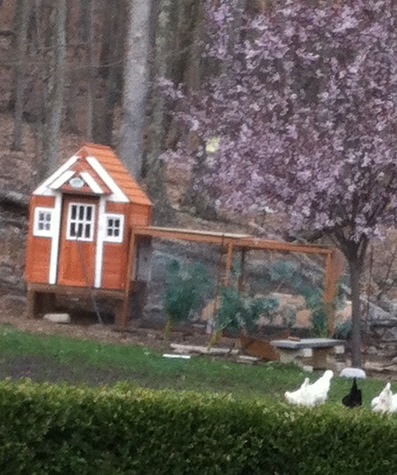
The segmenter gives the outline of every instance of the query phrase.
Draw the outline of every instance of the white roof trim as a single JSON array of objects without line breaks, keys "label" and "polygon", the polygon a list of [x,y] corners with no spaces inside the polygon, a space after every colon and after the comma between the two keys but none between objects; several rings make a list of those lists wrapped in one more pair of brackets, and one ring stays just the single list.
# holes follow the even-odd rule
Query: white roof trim
[{"label": "white roof trim", "polygon": [[87,172],[81,172],[80,175],[81,177],[86,183],[93,192],[97,194],[104,194],[104,190],[100,187],[92,176]]},{"label": "white roof trim", "polygon": [[53,189],[57,189],[59,188],[71,178],[75,175],[75,172],[70,170],[68,170],[55,180],[49,187],[49,188]]},{"label": "white roof trim", "polygon": [[78,156],[74,155],[68,160],[59,168],[48,178],[33,192],[33,195],[44,195],[46,191],[54,181],[58,178],[74,164],[79,158]]},{"label": "white roof trim", "polygon": [[86,159],[89,164],[94,170],[106,185],[112,192],[116,201],[127,203],[130,201],[124,193],[123,193],[121,189],[105,169],[95,157],[91,156],[86,158]]}]

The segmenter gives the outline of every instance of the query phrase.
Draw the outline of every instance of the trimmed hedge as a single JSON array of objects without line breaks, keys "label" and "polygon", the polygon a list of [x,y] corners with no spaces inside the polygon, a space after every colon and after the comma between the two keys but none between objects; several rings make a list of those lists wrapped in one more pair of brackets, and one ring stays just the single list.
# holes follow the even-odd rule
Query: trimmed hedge
[{"label": "trimmed hedge", "polygon": [[330,474],[397,474],[397,418],[372,414],[367,410],[349,410],[331,405],[312,410],[292,408],[283,403],[271,404],[257,402],[235,401],[232,397],[134,389],[121,386],[110,388],[84,388],[63,386],[37,385],[30,382],[13,383],[7,381],[0,383],[0,474],[94,474],[98,475],[141,474],[157,475],[164,474],[266,474],[281,475]]}]

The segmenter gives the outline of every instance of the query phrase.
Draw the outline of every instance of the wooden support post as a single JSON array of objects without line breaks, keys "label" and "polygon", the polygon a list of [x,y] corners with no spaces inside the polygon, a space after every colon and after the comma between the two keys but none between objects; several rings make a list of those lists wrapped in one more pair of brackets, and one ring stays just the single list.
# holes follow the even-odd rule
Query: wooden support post
[{"label": "wooden support post", "polygon": [[35,309],[36,293],[33,289],[28,289],[27,294],[27,318],[31,319],[35,318]]},{"label": "wooden support post", "polygon": [[243,292],[245,288],[245,268],[246,248],[242,248],[241,252],[240,269],[240,273],[238,281],[238,290],[239,292]]},{"label": "wooden support post", "polygon": [[226,288],[229,285],[232,262],[233,248],[233,244],[230,242],[227,247],[227,256],[225,272],[225,275],[224,284]]},{"label": "wooden support post", "polygon": [[121,329],[125,332],[127,325],[127,320],[130,295],[131,287],[131,282],[134,269],[136,251],[135,253],[136,242],[136,238],[133,230],[132,231],[129,242],[128,256],[126,278],[124,296],[123,301],[120,318]]},{"label": "wooden support post", "polygon": [[27,317],[31,319],[41,317],[45,314],[54,311],[55,307],[55,303],[56,297],[52,292],[43,292],[32,289],[28,289],[27,296]]}]

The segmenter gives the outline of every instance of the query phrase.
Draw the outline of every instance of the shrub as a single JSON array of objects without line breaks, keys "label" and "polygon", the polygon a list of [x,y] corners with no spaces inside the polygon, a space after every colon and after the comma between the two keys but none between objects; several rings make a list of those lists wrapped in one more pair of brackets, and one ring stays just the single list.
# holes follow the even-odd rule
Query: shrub
[{"label": "shrub", "polygon": [[337,339],[346,340],[350,340],[351,336],[352,326],[352,322],[351,318],[345,321],[338,321],[336,324],[334,333],[333,337]]},{"label": "shrub", "polygon": [[229,396],[203,395],[165,391],[131,390],[127,387],[93,389],[62,386],[38,385],[27,382],[14,384],[8,381],[0,383],[0,471],[3,475],[60,473],[65,474],[173,474],[216,474],[241,475],[245,474],[294,475],[319,474],[323,475],[346,474],[397,474],[397,418],[373,414],[365,410],[350,411],[331,405],[313,409],[293,408],[285,404],[235,400]]},{"label": "shrub", "polygon": [[184,321],[188,319],[192,311],[198,308],[210,286],[210,280],[206,268],[199,263],[192,265],[182,264],[178,261],[174,259],[167,265],[167,282],[164,297],[164,308],[168,318],[168,321],[166,333],[169,333],[172,323]]},{"label": "shrub", "polygon": [[[302,278],[300,267],[298,264],[291,261],[278,261],[270,268],[269,275],[271,281],[280,285],[284,285],[304,297],[306,308],[311,311],[311,321],[314,336],[323,337],[327,335],[327,322],[328,318],[323,298],[323,290],[307,279]],[[341,307],[345,301],[345,297],[339,285],[337,295],[333,304],[335,308]]]},{"label": "shrub", "polygon": [[217,331],[227,330],[232,333],[239,333],[242,329],[251,334],[255,329],[258,323],[259,317],[264,317],[271,321],[273,313],[278,306],[278,300],[271,298],[258,298],[245,296],[234,289],[230,287],[225,287],[220,290],[220,304],[215,317]]}]

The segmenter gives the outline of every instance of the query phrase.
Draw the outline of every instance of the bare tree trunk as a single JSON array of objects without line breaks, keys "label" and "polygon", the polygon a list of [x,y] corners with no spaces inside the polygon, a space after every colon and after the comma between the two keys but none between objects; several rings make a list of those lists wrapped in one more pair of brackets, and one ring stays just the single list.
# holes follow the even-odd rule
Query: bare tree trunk
[{"label": "bare tree trunk", "polygon": [[[80,82],[81,78],[85,76],[81,69],[85,59],[84,54],[84,47],[82,38],[83,34],[80,30],[81,26],[84,32],[84,25],[81,25],[80,14],[81,5],[80,0],[67,0],[66,41],[69,53],[67,59],[68,66],[65,72],[65,85],[64,94],[65,98],[64,129],[70,133],[79,134],[78,107],[78,97]],[[79,37],[79,41],[75,40]]]},{"label": "bare tree trunk", "polygon": [[[114,112],[116,104],[120,103],[122,75],[123,46],[125,35],[125,2],[121,0],[113,3],[107,2],[106,14],[110,17],[105,19],[105,30],[103,33],[103,43],[102,48],[100,73],[101,81],[96,80],[96,89],[102,89],[101,98],[95,98],[93,89],[92,91],[93,109],[93,137],[95,142],[107,145],[112,145],[113,134]],[[112,23],[111,34],[108,31],[107,23]],[[92,90],[94,87],[94,79],[92,79]]]},{"label": "bare tree trunk", "polygon": [[349,261],[351,295],[352,305],[352,335],[351,339],[352,361],[352,366],[354,367],[361,368],[362,364],[361,343],[362,343],[361,330],[361,315],[360,292],[361,265],[354,261]]},{"label": "bare tree trunk", "polygon": [[92,141],[93,135],[93,123],[95,88],[94,52],[94,4],[93,0],[82,0],[80,4],[85,4],[86,22],[87,36],[86,41],[87,46],[86,50],[87,54],[88,74],[87,106],[87,124],[86,135],[88,141]]},{"label": "bare tree trunk", "polygon": [[14,150],[21,150],[22,134],[22,125],[24,102],[26,63],[27,40],[30,6],[30,0],[22,0],[18,5],[20,9],[19,13],[20,17],[18,22],[19,26],[19,30],[17,33],[16,45],[18,61],[15,73],[15,93],[14,116],[14,124],[12,148]]},{"label": "bare tree trunk", "polygon": [[22,26],[22,13],[24,0],[15,0],[15,6],[13,14],[12,27],[13,30],[15,34],[13,35],[12,40],[12,46],[16,47],[17,46],[18,36]]},{"label": "bare tree trunk", "polygon": [[160,225],[169,224],[173,221],[173,213],[167,196],[166,177],[166,167],[159,158],[164,149],[164,145],[166,134],[166,117],[164,99],[162,95],[158,90],[156,82],[159,78],[168,76],[169,70],[169,66],[172,61],[171,57],[173,50],[171,46],[172,38],[172,16],[173,0],[160,0],[154,20],[157,21],[153,29],[156,34],[154,41],[154,58],[152,70],[151,121],[149,129],[148,148],[144,164],[144,172],[149,195],[154,205],[154,212],[153,219],[155,223]]},{"label": "bare tree trunk", "polygon": [[78,103],[77,96],[79,84],[79,79],[80,75],[79,66],[82,62],[82,56],[80,47],[79,45],[72,48],[74,49],[73,58],[70,59],[67,75],[67,86],[65,87],[64,94],[66,96],[65,101],[64,130],[76,135],[79,132],[77,116],[77,105]]},{"label": "bare tree trunk", "polygon": [[86,69],[84,69],[84,75],[87,79],[87,86],[86,129],[86,138],[89,142],[93,140],[93,125],[94,109],[95,87],[94,56],[94,0],[79,0],[79,18],[78,22],[79,26],[78,31],[79,45],[82,49],[82,54],[86,64]]},{"label": "bare tree trunk", "polygon": [[111,66],[104,87],[104,97],[100,100],[94,101],[95,106],[93,116],[93,135],[95,142],[104,145],[112,145],[114,118],[114,108],[118,101],[119,94],[117,76],[118,76],[117,65]]},{"label": "bare tree trunk", "polygon": [[[117,22],[118,4],[114,2],[107,1],[105,4],[104,16],[102,20],[103,26],[101,48],[99,62],[101,66],[99,70],[101,77],[107,78],[109,74],[109,69],[108,64],[110,63],[111,53],[111,47],[114,36],[117,31]],[[120,0],[118,0],[119,4]]]},{"label": "bare tree trunk", "polygon": [[119,148],[119,155],[129,171],[135,178],[139,179],[141,175],[143,150],[143,138],[146,114],[146,106],[148,90],[150,43],[150,33],[152,6],[152,0],[132,0],[129,6],[129,21],[127,37],[126,58],[124,72],[124,83],[122,105],[122,111],[121,134]]},{"label": "bare tree trunk", "polygon": [[[179,20],[182,30],[179,42],[182,45],[190,45],[186,52],[183,64],[183,80],[186,85],[187,93],[189,95],[200,87],[202,76],[205,72],[201,61],[202,53],[203,25],[205,17],[205,10],[203,5],[194,1],[189,4],[185,3],[185,11],[181,11],[182,16]],[[196,162],[192,169],[191,178],[190,182],[185,192],[182,202],[182,206],[191,212],[205,219],[215,220],[217,216],[213,201],[208,199],[206,195],[201,192],[197,193],[194,184],[195,178],[205,173],[205,158],[202,154],[201,158],[197,158]],[[197,134],[189,131],[180,139],[187,143],[192,153],[195,153],[200,146],[205,150],[205,144],[201,142]],[[187,29],[187,22],[191,21]]]},{"label": "bare tree trunk", "polygon": [[52,31],[53,45],[53,49],[50,54],[49,65],[49,69],[46,88],[45,115],[44,139],[43,144],[44,159],[47,172],[52,171],[58,166],[58,155],[59,139],[62,116],[65,68],[66,40],[66,0],[58,0],[52,4],[52,11],[50,17],[50,23]]}]

